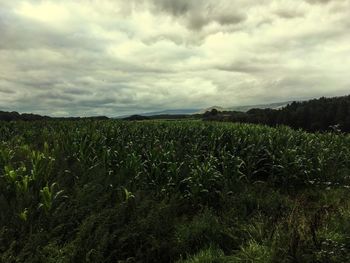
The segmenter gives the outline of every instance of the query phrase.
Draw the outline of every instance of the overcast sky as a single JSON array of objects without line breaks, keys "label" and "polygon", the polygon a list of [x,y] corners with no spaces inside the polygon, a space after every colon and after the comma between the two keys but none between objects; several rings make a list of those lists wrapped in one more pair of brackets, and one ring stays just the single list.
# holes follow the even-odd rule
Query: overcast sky
[{"label": "overcast sky", "polygon": [[350,0],[192,0],[90,0],[34,1],[0,0],[0,110],[12,110],[58,116],[119,115],[165,109],[192,108],[202,108],[214,105],[227,106],[256,104],[325,96],[345,95],[350,92]]}]

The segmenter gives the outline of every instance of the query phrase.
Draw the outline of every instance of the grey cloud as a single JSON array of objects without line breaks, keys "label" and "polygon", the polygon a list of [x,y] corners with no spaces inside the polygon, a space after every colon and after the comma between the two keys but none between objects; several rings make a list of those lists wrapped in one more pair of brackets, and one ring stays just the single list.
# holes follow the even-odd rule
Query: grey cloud
[{"label": "grey cloud", "polygon": [[242,14],[223,14],[221,15],[217,16],[215,20],[222,25],[226,25],[237,24],[244,21],[246,18],[246,16]]},{"label": "grey cloud", "polygon": [[[349,88],[348,73],[350,63],[344,59],[350,51],[348,28],[350,21],[346,11],[334,13],[333,9],[346,10],[347,5],[336,0],[307,0],[311,5],[300,5],[290,1],[263,0],[258,3],[252,0],[142,0],[130,0],[131,5],[122,0],[110,2],[81,1],[79,6],[75,1],[15,1],[0,1],[0,106],[5,109],[45,114],[81,116],[96,115],[112,116],[172,108],[208,107],[214,104],[229,106],[236,104],[254,104],[281,100],[343,93]],[[43,19],[33,19],[15,11],[23,2],[36,7],[42,4],[51,4],[54,11],[57,5],[67,10],[67,22],[57,25]],[[315,4],[328,3],[321,8]]]},{"label": "grey cloud", "polygon": [[95,99],[80,100],[79,102],[79,105],[85,107],[104,107],[109,104],[113,104],[117,102],[118,101],[114,98],[97,98]]},{"label": "grey cloud", "polygon": [[247,17],[241,14],[232,14],[230,15],[226,14],[210,15],[204,16],[201,14],[194,13],[190,15],[189,15],[187,19],[188,26],[191,30],[195,30],[196,31],[200,30],[207,25],[213,22],[217,22],[219,24],[223,26],[230,25],[234,25],[243,22],[246,18]]},{"label": "grey cloud", "polygon": [[217,69],[219,70],[232,72],[245,73],[255,73],[259,72],[264,71],[264,68],[253,64],[247,64],[245,63],[241,64],[237,63],[233,63],[233,64],[218,66]]},{"label": "grey cloud", "polygon": [[154,0],[154,4],[157,6],[155,7],[170,13],[175,16],[179,16],[183,15],[187,13],[191,10],[195,8],[196,8],[196,4],[192,1],[184,0],[172,1],[174,0],[166,0],[156,1]]},{"label": "grey cloud", "polygon": [[201,14],[192,14],[187,18],[188,22],[188,27],[192,30],[200,30],[210,22],[210,20],[205,17]]},{"label": "grey cloud", "polygon": [[67,88],[69,89],[64,89],[63,92],[67,94],[78,95],[90,95],[93,93],[90,91],[85,89],[79,88]]},{"label": "grey cloud", "polygon": [[326,4],[332,1],[335,1],[333,0],[304,0],[307,2],[311,4]]},{"label": "grey cloud", "polygon": [[277,71],[277,69],[281,69],[281,65],[280,64],[274,57],[270,56],[268,58],[264,58],[257,56],[252,58],[247,58],[244,60],[237,60],[230,63],[221,64],[215,67],[218,70],[232,72],[251,74],[258,74],[266,72]]},{"label": "grey cloud", "polygon": [[171,34],[165,34],[161,33],[161,34],[154,36],[152,36],[142,40],[146,45],[152,45],[156,43],[161,41],[166,40],[170,41],[177,45],[182,45],[185,41],[184,37],[182,36],[175,35]]},{"label": "grey cloud", "polygon": [[17,93],[13,90],[5,88],[0,88],[0,93],[9,94],[14,94]]},{"label": "grey cloud", "polygon": [[302,17],[305,15],[301,12],[299,12],[295,10],[279,10],[275,12],[276,15],[282,18],[287,19],[292,19],[300,17]]},{"label": "grey cloud", "polygon": [[159,11],[167,13],[177,18],[182,19],[190,30],[198,31],[212,22],[216,22],[221,25],[225,26],[238,24],[244,21],[247,17],[242,13],[238,12],[238,8],[234,4],[230,4],[226,3],[223,6],[222,1],[217,2],[200,0],[196,1],[190,0],[149,0],[153,5],[153,9],[159,12]]},{"label": "grey cloud", "polygon": [[256,25],[258,28],[263,26],[266,25],[271,25],[273,21],[273,19],[269,18],[265,18],[259,21],[258,22]]},{"label": "grey cloud", "polygon": [[102,50],[105,44],[106,43],[99,43],[85,28],[80,25],[75,25],[71,28],[66,28],[65,30],[54,28],[42,23],[28,19],[28,18],[19,17],[10,10],[0,10],[0,30],[1,34],[0,49],[8,49],[12,50],[17,49],[53,48],[60,49],[64,48],[75,49],[83,49],[97,52]]},{"label": "grey cloud", "polygon": [[68,102],[75,101],[73,100],[75,99],[70,96],[66,96],[68,95],[61,94],[57,92],[53,92],[49,91],[50,92],[45,92],[40,94],[35,98],[39,99],[50,100],[70,101]]}]

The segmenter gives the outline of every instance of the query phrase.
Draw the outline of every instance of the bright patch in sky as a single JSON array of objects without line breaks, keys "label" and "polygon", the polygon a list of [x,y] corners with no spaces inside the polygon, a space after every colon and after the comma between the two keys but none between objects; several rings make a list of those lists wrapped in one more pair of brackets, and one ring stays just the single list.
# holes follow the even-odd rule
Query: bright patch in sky
[{"label": "bright patch in sky", "polygon": [[57,25],[66,21],[69,17],[69,12],[65,7],[60,5],[53,2],[46,2],[36,3],[22,2],[16,10],[16,13],[20,16],[26,17],[32,19],[45,23]]}]

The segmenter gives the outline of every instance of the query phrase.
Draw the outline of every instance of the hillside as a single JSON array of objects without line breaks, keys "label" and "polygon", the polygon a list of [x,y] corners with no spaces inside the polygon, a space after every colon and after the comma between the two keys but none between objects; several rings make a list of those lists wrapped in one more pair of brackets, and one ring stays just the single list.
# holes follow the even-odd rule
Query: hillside
[{"label": "hillside", "polygon": [[133,116],[140,116],[149,117],[162,116],[181,115],[179,116],[185,115],[189,115],[197,113],[200,110],[196,109],[175,109],[171,110],[165,110],[159,111],[149,112],[134,114],[123,115],[115,117],[115,119],[127,119]]},{"label": "hillside", "polygon": [[293,102],[282,108],[277,110],[271,109],[252,109],[246,112],[229,112],[210,114],[204,116],[206,120],[224,121],[228,121],[248,123],[264,124],[272,126],[281,125],[287,125],[296,129],[301,128],[308,131],[328,131],[337,130],[345,132],[350,132],[350,96],[344,96],[340,97],[315,99],[301,102]]},{"label": "hillside", "polygon": [[294,101],[288,101],[286,102],[281,102],[265,104],[249,105],[236,106],[228,107],[213,106],[205,109],[199,110],[201,111],[196,112],[196,114],[203,114],[208,111],[215,109],[221,112],[228,111],[233,111],[246,112],[252,109],[279,109],[288,105],[289,104],[293,102]]},{"label": "hillside", "polygon": [[[159,111],[149,112],[134,114],[135,115],[137,115],[149,117],[161,116],[180,115],[178,116],[185,115],[194,115],[203,114],[208,111],[215,109],[219,111],[240,111],[245,112],[251,109],[255,108],[266,109],[264,108],[278,109],[287,105],[293,102],[294,101],[290,101],[286,102],[282,102],[266,104],[250,105],[236,106],[225,108],[226,107],[217,106],[213,106],[208,108],[200,109],[181,109],[165,110]],[[116,119],[120,119],[132,117],[130,116],[134,116],[130,114],[128,115],[124,115],[116,117]]]},{"label": "hillside", "polygon": [[28,121],[49,120],[76,120],[85,119],[104,120],[109,119],[105,116],[101,116],[83,117],[56,117],[44,116],[36,114],[28,113],[24,113],[12,112],[0,111],[0,121]]},{"label": "hillside", "polygon": [[42,116],[37,114],[33,114],[23,113],[21,114],[17,112],[10,112],[0,111],[0,121],[15,121],[19,120],[28,121],[50,119],[50,117],[46,116]]}]

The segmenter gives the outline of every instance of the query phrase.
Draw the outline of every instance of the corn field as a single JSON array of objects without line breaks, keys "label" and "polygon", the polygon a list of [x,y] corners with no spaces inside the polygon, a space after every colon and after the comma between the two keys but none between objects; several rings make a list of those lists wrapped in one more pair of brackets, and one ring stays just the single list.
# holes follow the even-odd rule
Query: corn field
[{"label": "corn field", "polygon": [[149,121],[139,122],[82,120],[75,121],[0,122],[0,262],[226,262],[350,262],[350,136],[345,134],[327,133],[309,133],[293,130],[283,126],[275,128],[259,125],[223,123],[206,123],[199,121]]}]

